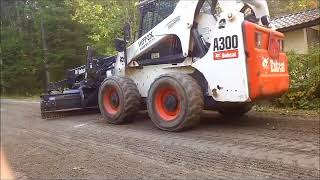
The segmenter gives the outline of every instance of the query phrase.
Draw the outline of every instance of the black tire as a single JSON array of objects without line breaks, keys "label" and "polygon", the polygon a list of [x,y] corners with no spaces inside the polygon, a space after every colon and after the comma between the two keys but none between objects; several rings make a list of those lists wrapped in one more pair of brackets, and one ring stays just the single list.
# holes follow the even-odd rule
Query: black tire
[{"label": "black tire", "polygon": [[190,76],[186,74],[165,74],[156,79],[151,86],[149,90],[147,101],[148,112],[151,119],[156,126],[162,130],[171,131],[179,131],[187,129],[192,127],[198,123],[204,106],[204,101],[203,94],[200,87],[197,83],[195,79]]},{"label": "black tire", "polygon": [[135,83],[130,79],[126,77],[113,76],[107,78],[101,85],[99,91],[99,107],[100,111],[104,118],[108,123],[115,124],[121,124],[129,122],[133,119],[135,114],[139,110],[141,98],[139,92]]},{"label": "black tire", "polygon": [[238,104],[236,105],[232,105],[224,107],[218,110],[218,112],[224,116],[232,117],[241,116],[245,115],[247,113],[252,109],[253,105],[254,104]]}]

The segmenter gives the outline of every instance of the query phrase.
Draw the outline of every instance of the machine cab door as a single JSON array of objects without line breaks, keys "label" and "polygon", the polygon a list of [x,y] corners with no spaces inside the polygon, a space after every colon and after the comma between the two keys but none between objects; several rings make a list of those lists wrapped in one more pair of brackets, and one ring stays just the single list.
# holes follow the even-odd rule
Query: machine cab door
[{"label": "machine cab door", "polygon": [[146,2],[140,3],[139,9],[140,9],[141,18],[139,32],[138,36],[139,38],[145,34],[161,22],[171,14],[172,14],[179,0],[151,0]]}]

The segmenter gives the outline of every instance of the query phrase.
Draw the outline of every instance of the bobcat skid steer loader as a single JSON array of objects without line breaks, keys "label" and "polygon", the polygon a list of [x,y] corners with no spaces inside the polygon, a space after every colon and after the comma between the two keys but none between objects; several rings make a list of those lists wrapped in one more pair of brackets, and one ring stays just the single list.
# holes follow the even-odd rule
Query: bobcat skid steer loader
[{"label": "bobcat skid steer loader", "polygon": [[106,121],[113,124],[118,124],[129,122],[137,112],[145,106],[152,121],[158,128],[168,131],[179,131],[194,126],[199,121],[202,110],[215,110],[224,115],[234,115],[238,116],[244,114],[250,110],[253,103],[258,100],[278,96],[289,90],[288,60],[283,50],[283,34],[274,30],[270,22],[268,6],[266,0],[231,0],[227,1],[209,0],[144,0],[137,4],[140,10],[141,20],[137,40],[131,45],[126,44],[130,34],[130,27],[125,25],[125,39],[116,39],[115,44],[118,53],[111,68],[106,71],[104,79],[99,86],[98,103],[101,113]]}]

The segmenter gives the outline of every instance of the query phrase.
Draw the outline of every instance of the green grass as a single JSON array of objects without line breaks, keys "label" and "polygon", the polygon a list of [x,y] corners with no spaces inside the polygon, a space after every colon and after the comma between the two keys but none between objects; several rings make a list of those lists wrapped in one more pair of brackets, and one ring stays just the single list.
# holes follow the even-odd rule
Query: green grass
[{"label": "green grass", "polygon": [[290,108],[282,108],[270,105],[257,105],[254,107],[255,111],[260,112],[270,112],[279,114],[283,115],[298,116],[310,116],[319,117],[320,115],[320,109],[316,110],[306,110]]}]

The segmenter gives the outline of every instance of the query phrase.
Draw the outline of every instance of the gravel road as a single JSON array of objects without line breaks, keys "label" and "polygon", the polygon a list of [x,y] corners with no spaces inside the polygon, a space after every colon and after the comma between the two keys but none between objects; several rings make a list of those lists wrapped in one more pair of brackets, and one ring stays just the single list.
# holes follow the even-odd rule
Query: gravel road
[{"label": "gravel road", "polygon": [[227,119],[215,113],[205,111],[200,125],[192,130],[180,133],[171,133],[158,130],[148,118],[147,114],[142,112],[129,124],[116,126],[105,123],[100,114],[94,113],[72,116],[51,120],[44,120],[40,118],[39,103],[23,101],[1,100],[1,145],[14,172],[16,177],[20,179],[53,179],[107,179],[224,179],[320,179],[319,154],[320,141],[319,136],[319,117],[313,117],[287,116],[274,113],[265,113],[251,112],[243,118]]}]

